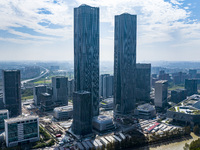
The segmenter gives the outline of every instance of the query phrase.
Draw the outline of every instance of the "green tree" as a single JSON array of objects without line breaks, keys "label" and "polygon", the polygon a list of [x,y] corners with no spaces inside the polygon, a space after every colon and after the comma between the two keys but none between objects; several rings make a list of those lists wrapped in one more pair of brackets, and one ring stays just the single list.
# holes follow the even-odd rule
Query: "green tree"
[{"label": "green tree", "polygon": [[191,142],[189,146],[189,150],[199,150],[200,148],[200,138],[198,138],[198,139]]},{"label": "green tree", "polygon": [[194,125],[193,131],[197,136],[200,132],[200,129],[198,125],[196,125],[195,127]]},{"label": "green tree", "polygon": [[185,129],[185,134],[188,135],[191,133],[190,126],[186,126]]},{"label": "green tree", "polygon": [[189,150],[189,144],[185,143],[185,146],[182,148],[185,150]]}]

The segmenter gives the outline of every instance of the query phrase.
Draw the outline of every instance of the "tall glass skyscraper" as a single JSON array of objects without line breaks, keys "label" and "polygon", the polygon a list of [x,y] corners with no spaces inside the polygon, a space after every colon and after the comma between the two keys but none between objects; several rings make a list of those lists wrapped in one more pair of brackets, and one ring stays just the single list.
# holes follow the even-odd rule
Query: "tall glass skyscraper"
[{"label": "tall glass skyscraper", "polygon": [[2,71],[3,75],[3,101],[6,109],[8,109],[10,118],[11,117],[15,117],[22,114],[21,105],[21,83],[20,74],[20,70],[4,70]]},{"label": "tall glass skyscraper", "polygon": [[74,8],[74,75],[75,83],[74,81],[75,91],[77,91],[82,90],[91,92],[93,111],[93,116],[97,116],[99,113],[99,8],[95,7],[91,7],[87,5],[82,5],[77,8]]},{"label": "tall glass skyscraper", "polygon": [[114,55],[114,109],[115,113],[120,114],[128,114],[132,112],[134,110],[135,106],[135,89],[136,84],[135,80],[136,76],[136,43],[137,21],[137,17],[138,16],[125,13],[120,15],[115,16],[115,24]]}]

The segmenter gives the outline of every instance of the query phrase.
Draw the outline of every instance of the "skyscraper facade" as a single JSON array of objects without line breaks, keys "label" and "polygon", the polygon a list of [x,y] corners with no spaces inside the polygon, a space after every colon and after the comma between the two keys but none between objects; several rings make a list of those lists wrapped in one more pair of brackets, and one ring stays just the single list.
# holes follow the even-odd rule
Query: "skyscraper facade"
[{"label": "skyscraper facade", "polygon": [[115,113],[124,114],[128,114],[132,112],[134,110],[135,106],[135,88],[136,82],[135,84],[136,70],[136,43],[137,21],[137,17],[138,16],[125,13],[120,15],[115,16],[115,36],[114,43],[115,41],[114,48],[114,109]]},{"label": "skyscraper facade", "polygon": [[73,120],[72,129],[74,133],[75,134],[83,136],[88,134],[92,133],[92,104],[91,93],[86,91],[76,91],[78,92],[74,92],[73,97]]},{"label": "skyscraper facade", "polygon": [[71,100],[73,99],[74,85],[74,79],[72,79],[68,81],[68,99]]},{"label": "skyscraper facade", "polygon": [[92,98],[93,111],[93,115],[96,116],[99,114],[99,8],[95,7],[91,7],[87,5],[82,5],[77,8],[74,8],[74,67],[75,91],[83,90],[91,92]]},{"label": "skyscraper facade", "polygon": [[21,105],[21,86],[20,71],[18,70],[4,70],[2,71],[3,75],[3,101],[6,109],[8,109],[10,118],[11,117],[15,117],[22,114]]},{"label": "skyscraper facade", "polygon": [[58,105],[68,105],[68,78],[66,77],[58,76],[56,77],[52,77],[52,81],[53,97],[53,102]]},{"label": "skyscraper facade", "polygon": [[150,98],[151,84],[151,64],[136,64],[136,100],[140,101],[144,101],[149,102]]}]

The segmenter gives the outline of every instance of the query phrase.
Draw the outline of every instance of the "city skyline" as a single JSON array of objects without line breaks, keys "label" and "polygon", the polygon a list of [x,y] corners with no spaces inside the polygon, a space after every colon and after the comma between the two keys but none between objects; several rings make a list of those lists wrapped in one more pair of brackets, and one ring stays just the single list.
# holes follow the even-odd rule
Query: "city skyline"
[{"label": "city skyline", "polygon": [[85,3],[94,7],[100,7],[100,61],[114,61],[114,15],[118,15],[125,12],[132,14],[137,14],[138,18],[138,48],[137,56],[138,61],[163,60],[173,61],[178,60],[197,61],[199,52],[198,51],[199,44],[198,39],[200,33],[199,29],[200,25],[198,18],[199,9],[198,8],[198,2],[194,0],[188,2],[181,0],[172,0],[168,1],[160,0],[143,0],[139,1],[135,0],[131,1],[126,0],[122,2],[120,1],[107,1],[77,0],[72,2],[67,0],[31,1],[17,0],[19,1],[6,1],[2,1],[1,4],[0,11],[2,23],[0,25],[0,42],[1,46],[0,51],[2,55],[0,57],[1,60],[73,60],[73,8]]}]

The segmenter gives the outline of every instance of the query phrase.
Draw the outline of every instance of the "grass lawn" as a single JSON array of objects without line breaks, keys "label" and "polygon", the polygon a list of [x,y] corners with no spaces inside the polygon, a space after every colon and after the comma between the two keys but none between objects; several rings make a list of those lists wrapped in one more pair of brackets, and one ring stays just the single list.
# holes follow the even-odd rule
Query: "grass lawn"
[{"label": "grass lawn", "polygon": [[173,86],[167,89],[171,91],[177,89],[184,89],[184,86],[177,85]]},{"label": "grass lawn", "polygon": [[[33,83],[35,84],[44,84],[44,80],[40,80],[35,82]],[[45,83],[47,83],[47,84],[51,83],[51,80],[46,80]]]},{"label": "grass lawn", "polygon": [[33,95],[30,96],[22,97],[22,100],[31,99],[33,99]]}]

